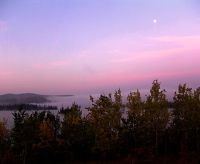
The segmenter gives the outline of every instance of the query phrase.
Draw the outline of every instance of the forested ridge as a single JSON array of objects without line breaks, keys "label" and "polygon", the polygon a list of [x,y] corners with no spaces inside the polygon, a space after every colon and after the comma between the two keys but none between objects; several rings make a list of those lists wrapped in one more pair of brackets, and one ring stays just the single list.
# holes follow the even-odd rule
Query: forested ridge
[{"label": "forested ridge", "polygon": [[43,103],[50,102],[49,98],[48,100],[48,95],[42,95],[30,93],[24,93],[22,94],[8,94],[0,95],[0,105],[6,105],[10,104],[8,105],[15,104],[21,104],[38,103]]},{"label": "forested ridge", "polygon": [[29,111],[36,110],[34,111],[38,110],[36,111],[41,110],[56,110],[58,109],[57,106],[44,105],[30,104],[3,104],[5,105],[0,105],[0,111],[11,111],[22,110]]},{"label": "forested ridge", "polygon": [[49,111],[45,111],[41,112],[35,111],[29,114],[21,107],[18,112],[13,112],[14,125],[12,129],[7,129],[6,120],[0,120],[0,163],[4,164],[21,163],[25,164],[40,163],[135,163],[200,163],[200,87],[194,90],[185,84],[180,84],[177,91],[174,94],[172,102],[168,102],[165,89],[161,89],[160,81],[154,80],[150,89],[150,93],[147,95],[145,100],[141,100],[141,95],[139,90],[130,93],[127,97],[127,103],[123,105],[121,90],[117,90],[114,94],[102,95],[96,99],[90,95],[91,106],[87,108],[89,112],[87,116],[82,117],[81,108],[78,104],[74,103],[71,107],[61,109],[60,114],[55,115]]}]

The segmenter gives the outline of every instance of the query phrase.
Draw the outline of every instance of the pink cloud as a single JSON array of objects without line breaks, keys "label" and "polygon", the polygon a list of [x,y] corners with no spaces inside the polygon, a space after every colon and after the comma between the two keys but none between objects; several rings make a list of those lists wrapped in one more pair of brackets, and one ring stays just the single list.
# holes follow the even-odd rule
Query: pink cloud
[{"label": "pink cloud", "polygon": [[[76,91],[100,88],[107,86],[115,86],[120,87],[129,83],[145,81],[150,81],[153,79],[170,79],[174,78],[178,79],[184,77],[195,76],[200,75],[200,62],[200,49],[199,45],[200,41],[200,36],[164,36],[158,37],[138,36],[135,39],[134,35],[126,35],[123,37],[106,38],[103,42],[103,40],[96,43],[91,43],[90,47],[84,49],[74,54],[70,54],[70,56],[64,55],[62,59],[50,61],[50,59],[34,62],[29,70],[20,72],[19,70],[15,70],[15,74],[3,73],[1,71],[0,75],[9,81],[13,81],[13,82],[4,86],[10,87],[15,84],[20,90],[20,87],[25,90],[31,88],[40,91],[45,91],[49,92],[58,91]],[[26,86],[20,86],[20,84],[26,84]],[[31,83],[31,87],[27,85]]]},{"label": "pink cloud", "polygon": [[[146,50],[146,49],[138,51],[135,52],[135,51],[130,52],[124,55],[122,55],[115,59],[112,59],[111,62],[115,63],[126,62],[151,60],[155,60],[157,58],[161,58],[169,56],[181,55],[182,52],[184,56],[185,52],[187,52],[197,50],[199,51],[200,50],[199,45],[200,40],[200,36],[182,36],[178,37],[170,36],[165,36],[163,37],[159,37],[148,39],[149,42],[153,45],[158,45],[158,46],[163,48],[159,49],[158,50],[158,47],[155,48],[150,50]],[[172,45],[176,45],[170,48],[167,46],[165,47],[166,44],[170,44],[169,43]]]},{"label": "pink cloud", "polygon": [[[87,82],[88,82],[90,86],[94,84],[96,85],[103,86],[109,83],[122,84],[126,83],[126,82],[160,78],[164,79],[171,78],[177,78],[177,79],[190,76],[199,75],[200,73],[198,70],[200,70],[199,62],[200,60],[200,49],[198,45],[200,41],[200,36],[165,36],[161,37],[157,37],[153,38],[147,37],[140,39],[142,42],[137,44],[140,45],[140,49],[136,48],[136,51],[134,51],[134,47],[127,47],[127,51],[123,53],[122,49],[126,49],[125,47],[126,42],[121,44],[121,47],[117,47],[111,45],[110,49],[113,49],[114,54],[117,52],[117,55],[113,55],[109,56],[106,49],[102,45],[102,59],[104,59],[104,53],[106,54],[105,57],[110,62],[100,60],[97,62],[104,62],[107,71],[98,72],[95,76],[91,77],[88,76]],[[146,45],[142,51],[143,42],[145,43],[150,42],[153,48],[149,49],[145,49]],[[91,51],[89,56],[89,53],[88,56],[85,53],[85,58],[91,58]],[[94,50],[93,54],[95,54],[95,48]],[[116,48],[118,51],[115,51]],[[167,44],[167,46],[164,45]]]}]

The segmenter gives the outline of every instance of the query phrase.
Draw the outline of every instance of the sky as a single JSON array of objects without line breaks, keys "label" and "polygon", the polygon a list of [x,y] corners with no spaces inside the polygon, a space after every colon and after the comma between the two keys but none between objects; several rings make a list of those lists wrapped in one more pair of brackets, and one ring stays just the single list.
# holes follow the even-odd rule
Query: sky
[{"label": "sky", "polygon": [[31,92],[43,94],[65,94],[96,93],[113,90],[120,88],[125,91],[138,89],[145,89],[150,87],[153,80],[157,78],[165,89],[176,89],[179,83],[186,83],[191,87],[196,88],[200,85],[200,0],[89,0],[0,0],[0,94],[9,93],[16,93]]}]

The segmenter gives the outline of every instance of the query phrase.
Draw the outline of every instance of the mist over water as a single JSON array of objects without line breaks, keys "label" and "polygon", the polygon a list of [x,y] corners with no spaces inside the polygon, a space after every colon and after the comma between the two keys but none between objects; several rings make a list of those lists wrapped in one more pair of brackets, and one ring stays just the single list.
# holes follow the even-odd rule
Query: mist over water
[{"label": "mist over water", "polygon": [[[76,103],[80,105],[82,108],[86,108],[87,107],[91,104],[89,100],[89,95],[76,95],[72,96],[48,96],[47,99],[51,101],[46,103],[41,103],[41,105],[48,105],[57,106],[59,108],[64,107],[64,108],[68,107],[72,105],[72,103]],[[40,105],[39,103],[38,105]]]},{"label": "mist over water", "polygon": [[[57,106],[58,108],[58,110],[51,110],[52,113],[57,114],[60,109],[61,108],[65,108],[69,107],[74,103],[78,104],[81,108],[82,114],[83,117],[87,115],[88,114],[88,110],[86,108],[90,107],[92,104],[90,100],[90,96],[89,94],[85,94],[81,95],[65,96],[49,96],[47,97],[50,102],[44,103],[37,103],[37,105],[39,105],[44,106],[42,105],[49,106]],[[5,119],[7,120],[8,127],[10,127],[11,128],[13,124],[13,117],[12,113],[15,111],[0,111],[0,120]],[[149,95],[149,90],[143,89],[141,90],[139,90],[141,94],[142,100],[145,101],[147,95]],[[124,104],[126,104],[127,100],[127,97],[130,92],[131,91],[126,91],[128,92],[122,92],[122,99]],[[175,91],[167,91],[166,95],[167,95],[168,100],[170,101],[172,100],[172,96],[174,92]],[[93,96],[95,100],[96,99],[102,94],[103,95],[108,95],[108,93],[104,92],[106,93],[96,94],[92,94],[91,96]],[[27,111],[28,113],[32,113],[34,111]],[[136,91],[137,90],[133,90],[132,92]],[[112,94],[113,97],[114,93],[114,91]]]},{"label": "mist over water", "polygon": [[[65,108],[69,107],[74,103],[76,103],[81,106],[82,114],[84,116],[88,113],[86,109],[85,108],[90,106],[91,104],[89,100],[89,96],[83,95],[78,95],[74,96],[48,96],[48,100],[50,100],[50,102],[44,103],[33,103],[35,104],[43,106],[57,106],[58,108],[58,110],[52,110],[50,111],[56,115],[56,113],[57,115],[61,107]],[[12,113],[15,111],[0,111],[0,120],[6,119],[7,121],[8,127],[11,128],[13,124],[13,117]],[[35,111],[29,110],[31,111],[27,111],[27,113],[31,113]],[[39,109],[38,112],[41,112]]]}]

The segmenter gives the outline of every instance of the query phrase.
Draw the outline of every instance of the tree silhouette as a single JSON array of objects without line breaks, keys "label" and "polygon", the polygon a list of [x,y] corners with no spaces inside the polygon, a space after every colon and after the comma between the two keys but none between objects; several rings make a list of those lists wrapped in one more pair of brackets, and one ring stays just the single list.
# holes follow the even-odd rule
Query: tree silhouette
[{"label": "tree silhouette", "polygon": [[[158,146],[161,141],[160,140],[160,139],[164,132],[166,128],[168,123],[169,115],[168,110],[166,97],[165,93],[166,91],[160,89],[160,83],[157,81],[159,80],[154,80],[152,84],[152,86],[150,90],[150,94],[151,95],[147,96],[147,99],[145,103],[145,120],[147,131],[145,131],[149,134],[150,140],[150,144],[151,142],[155,144],[155,146],[154,146],[156,154],[158,153]],[[152,142],[151,140],[152,138]]]},{"label": "tree silhouette", "polygon": [[195,151],[199,152],[199,147],[200,133],[199,128],[200,130],[200,88],[198,88],[194,91],[185,84],[181,85],[181,83],[178,88],[178,92],[175,92],[174,99],[174,106],[175,108],[173,112],[173,117],[174,117],[172,126],[175,133],[174,137],[176,142],[177,142],[177,149],[181,154],[181,156],[187,157],[189,151]]},{"label": "tree silhouette", "polygon": [[94,151],[100,155],[102,159],[103,158],[111,157],[111,156],[116,153],[112,153],[119,150],[117,142],[119,141],[119,130],[121,126],[121,121],[123,109],[122,98],[121,91],[120,89],[115,92],[114,96],[114,100],[112,100],[112,96],[111,94],[105,95],[100,95],[100,97],[96,100],[95,101],[93,97],[89,97],[92,103],[92,107],[89,108],[89,113],[88,117],[89,121],[93,127],[95,132],[95,144]]}]

